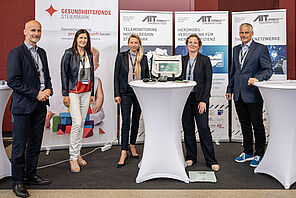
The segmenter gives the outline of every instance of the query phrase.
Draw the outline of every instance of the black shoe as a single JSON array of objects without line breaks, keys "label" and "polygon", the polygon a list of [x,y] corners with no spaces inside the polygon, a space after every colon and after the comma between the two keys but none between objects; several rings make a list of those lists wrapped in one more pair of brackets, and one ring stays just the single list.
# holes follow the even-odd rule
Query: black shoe
[{"label": "black shoe", "polygon": [[124,163],[122,164],[117,164],[117,168],[123,167],[127,162],[128,156],[128,154],[127,154],[124,160]]},{"label": "black shoe", "polygon": [[141,158],[138,156],[140,155],[135,156],[131,154],[132,158],[137,159]]},{"label": "black shoe", "polygon": [[12,187],[13,191],[17,197],[25,198],[29,197],[29,192],[27,190],[26,186],[23,184],[19,184],[17,185],[16,185]]},{"label": "black shoe", "polygon": [[24,178],[24,183],[28,185],[47,185],[51,183],[48,179],[42,178],[40,176],[36,175],[32,178]]}]

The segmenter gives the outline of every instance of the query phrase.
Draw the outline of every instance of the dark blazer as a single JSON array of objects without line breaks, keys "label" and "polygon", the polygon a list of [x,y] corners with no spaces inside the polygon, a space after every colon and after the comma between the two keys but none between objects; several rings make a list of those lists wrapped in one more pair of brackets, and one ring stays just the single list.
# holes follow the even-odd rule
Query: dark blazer
[{"label": "dark blazer", "polygon": [[[128,83],[129,63],[129,58],[128,54],[129,50],[128,51],[122,52],[117,55],[115,63],[114,78],[114,97],[120,97],[120,95],[126,93],[128,88]],[[140,63],[141,67],[141,78],[148,78],[149,76],[149,71],[147,58],[144,54]]]},{"label": "dark blazer", "polygon": [[244,102],[249,103],[255,103],[264,102],[258,88],[255,86],[248,86],[248,78],[256,78],[260,81],[267,80],[271,77],[273,73],[272,69],[272,65],[269,54],[268,49],[263,45],[254,41],[252,41],[248,52],[241,70],[239,59],[239,54],[241,50],[241,45],[234,46],[233,53],[232,64],[230,73],[229,78],[229,82],[226,93],[234,93],[234,101],[239,101],[239,95],[240,93]]},{"label": "dark blazer", "polygon": [[[9,87],[13,89],[11,109],[12,114],[28,114],[33,111],[37,104],[37,97],[39,93],[40,89],[40,81],[35,64],[30,52],[24,43],[23,44],[11,50],[8,56],[7,63],[7,82]],[[44,49],[38,47],[37,53],[39,54],[43,67],[44,76],[45,80],[45,89],[50,89],[52,94],[52,87],[51,80],[48,67],[48,63],[46,53]],[[48,101],[45,102],[49,105]]]},{"label": "dark blazer", "polygon": [[[196,62],[195,63],[194,72],[193,76],[194,80],[197,84],[194,88],[195,97],[197,102],[197,103],[202,102],[209,103],[210,94],[212,82],[212,66],[209,58],[206,56],[202,54],[198,53]],[[186,72],[189,59],[189,55],[187,54],[188,55],[182,57],[182,73],[180,78],[185,81],[186,76]]]},{"label": "dark blazer", "polygon": [[[78,74],[80,66],[80,55],[75,52],[73,48],[70,48],[65,50],[64,54],[61,61],[61,75],[62,91],[62,95],[64,96],[68,96],[69,94],[69,90],[71,90],[76,86],[78,78]],[[88,57],[91,68],[90,80],[91,82],[91,96],[94,96],[94,71],[93,56],[91,52],[87,52]]]}]

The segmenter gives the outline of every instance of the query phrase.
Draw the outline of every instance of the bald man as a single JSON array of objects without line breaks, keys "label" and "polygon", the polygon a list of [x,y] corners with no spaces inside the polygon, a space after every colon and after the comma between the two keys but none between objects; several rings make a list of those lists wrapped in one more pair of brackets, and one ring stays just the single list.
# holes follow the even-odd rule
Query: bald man
[{"label": "bald man", "polygon": [[36,45],[41,37],[41,25],[38,21],[32,20],[25,24],[24,32],[25,38],[24,43],[10,51],[7,61],[7,81],[8,85],[13,91],[12,97],[11,110],[14,119],[12,135],[13,140],[11,157],[12,167],[13,192],[19,197],[30,197],[26,187],[28,185],[41,185],[50,184],[49,180],[42,178],[36,174],[36,169],[43,135],[44,125],[46,114],[46,105],[49,105],[49,98],[52,94],[52,86],[48,66],[47,58],[45,50]]}]

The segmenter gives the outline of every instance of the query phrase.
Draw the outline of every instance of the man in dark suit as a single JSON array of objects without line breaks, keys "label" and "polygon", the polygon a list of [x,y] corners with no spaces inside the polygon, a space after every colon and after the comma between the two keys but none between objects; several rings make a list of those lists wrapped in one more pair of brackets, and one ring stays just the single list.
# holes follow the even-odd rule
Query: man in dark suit
[{"label": "man in dark suit", "polygon": [[7,78],[8,86],[13,90],[11,110],[14,119],[12,135],[13,140],[11,160],[12,162],[12,171],[13,191],[17,197],[28,197],[29,194],[25,185],[35,185],[50,184],[49,180],[43,179],[36,174],[36,170],[43,134],[46,112],[46,105],[49,105],[49,96],[52,95],[52,86],[48,66],[46,51],[35,44],[40,40],[41,34],[41,24],[34,20],[26,22],[24,31],[25,39],[23,44],[11,50],[8,56],[7,63]]},{"label": "man in dark suit", "polygon": [[[243,135],[243,146],[244,150],[243,153],[234,160],[239,163],[247,161],[251,161],[250,166],[255,167],[259,164],[264,154],[266,139],[262,116],[263,104],[263,99],[258,88],[254,86],[254,82],[268,80],[273,74],[271,61],[267,47],[252,40],[253,32],[253,28],[251,24],[247,23],[240,24],[240,30],[239,34],[242,42],[242,44],[235,46],[233,50],[233,59],[229,78],[229,82],[226,93],[226,99],[231,100],[232,93],[234,96],[234,102],[241,126]],[[255,158],[253,151],[253,136],[252,127],[254,131],[255,141]]]}]

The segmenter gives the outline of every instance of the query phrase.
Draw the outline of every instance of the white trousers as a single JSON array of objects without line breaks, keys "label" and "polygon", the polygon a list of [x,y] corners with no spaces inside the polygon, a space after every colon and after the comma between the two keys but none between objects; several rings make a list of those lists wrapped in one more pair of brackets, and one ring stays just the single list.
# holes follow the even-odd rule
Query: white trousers
[{"label": "white trousers", "polygon": [[88,110],[89,106],[91,92],[85,92],[83,93],[69,93],[70,103],[70,111],[72,122],[72,124],[70,136],[70,141],[69,150],[70,160],[74,160],[73,161],[77,160],[79,154],[82,146],[82,139],[84,127],[84,125]]}]

